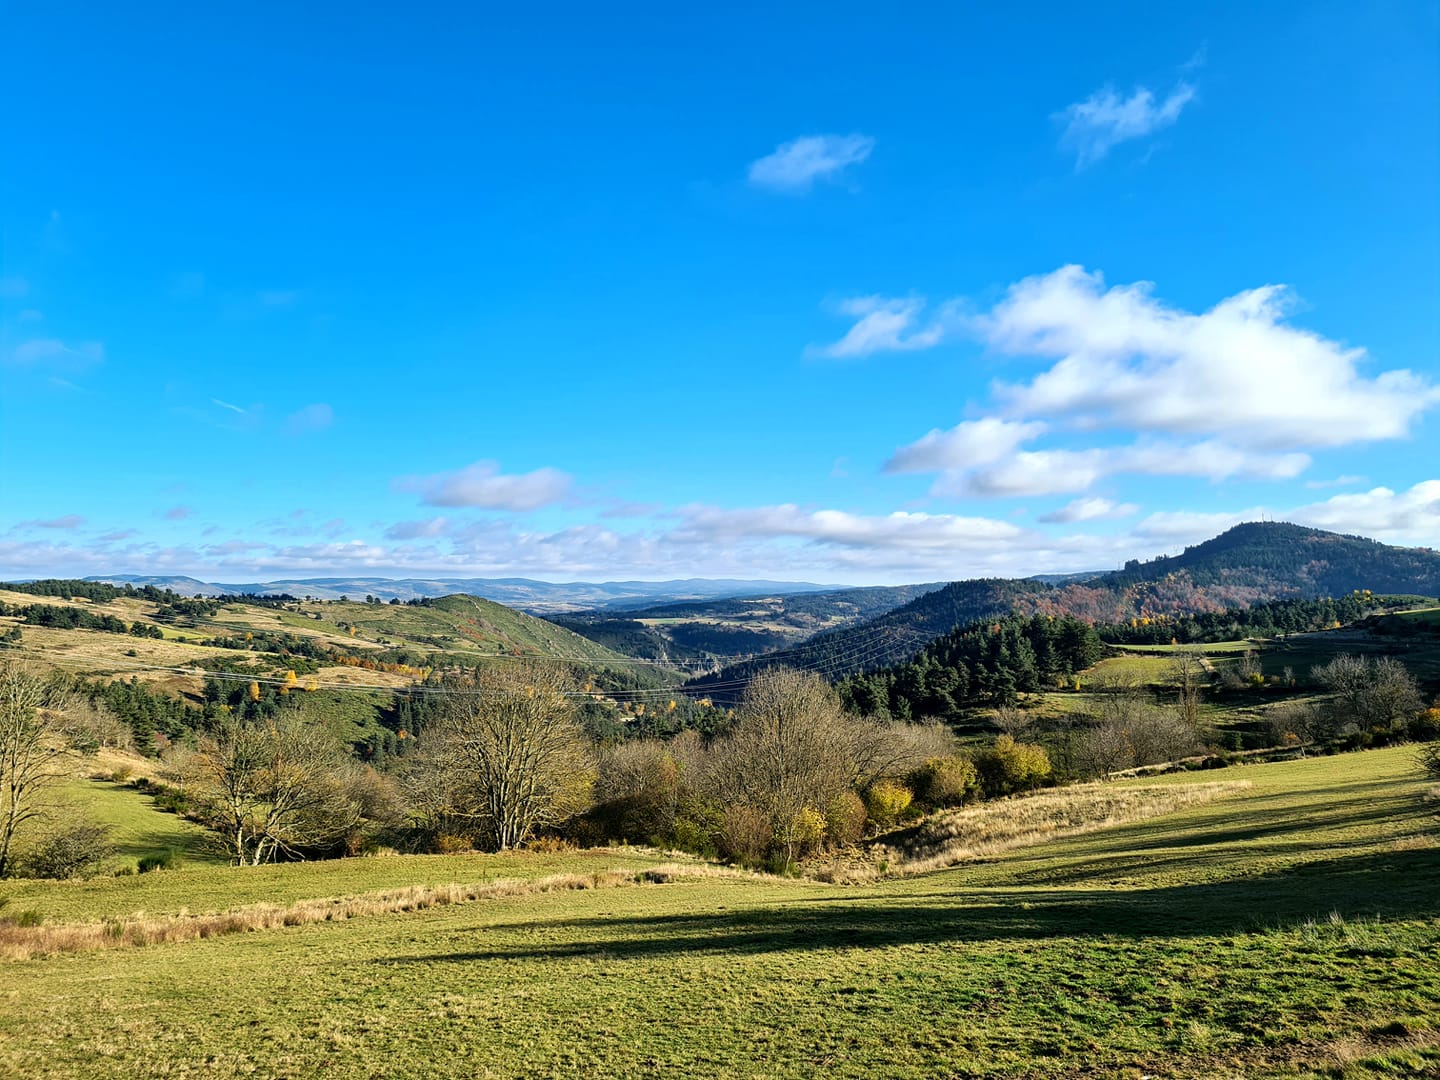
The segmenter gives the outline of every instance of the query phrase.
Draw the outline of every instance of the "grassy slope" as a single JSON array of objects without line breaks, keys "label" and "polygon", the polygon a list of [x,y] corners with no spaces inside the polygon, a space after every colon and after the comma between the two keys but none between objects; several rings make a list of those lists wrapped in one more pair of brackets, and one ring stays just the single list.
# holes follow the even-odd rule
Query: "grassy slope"
[{"label": "grassy slope", "polygon": [[[543,895],[194,942],[13,963],[0,990],[0,1069],[32,1076],[208,1075],[460,1076],[671,1075],[758,1076],[1164,1076],[1309,1075],[1344,1058],[1385,1057],[1386,1075],[1433,1075],[1440,1066],[1440,846],[1408,748],[1242,769],[1224,775],[1253,782],[1247,793],[1147,822],[1007,854],[978,865],[855,889],[787,881],[710,881]],[[242,903],[251,895],[296,896],[448,877],[473,881],[483,859],[373,860],[245,873],[200,869],[100,887],[5,885],[0,894],[70,916],[166,903]],[[536,876],[585,857],[534,859]],[[1353,1075],[1379,1075],[1361,1061]]]},{"label": "grassy slope", "polygon": [[129,786],[108,781],[75,778],[46,794],[48,799],[79,811],[89,818],[110,826],[116,856],[108,862],[107,869],[134,868],[141,857],[169,852],[179,857],[180,865],[223,863],[209,831],[179,816],[156,808],[152,797]]},{"label": "grassy slope", "polygon": [[[150,665],[203,667],[209,659],[260,661],[255,653],[194,645],[202,639],[243,635],[247,631],[278,631],[310,638],[326,646],[359,655],[391,645],[470,661],[499,654],[576,658],[597,663],[623,660],[618,654],[554,624],[486,600],[454,595],[425,606],[373,605],[357,602],[304,603],[300,612],[240,604],[226,604],[214,617],[197,617],[190,626],[158,622],[167,639],[161,641],[91,630],[67,630],[22,626],[22,653],[66,669],[89,674],[129,674],[136,668]],[[156,623],[154,604],[126,597],[102,604],[0,591],[0,600],[13,604],[46,603],[114,615],[128,622]],[[339,667],[325,669],[315,678],[319,686],[342,685],[359,681],[403,686],[410,678],[373,671]],[[3,616],[0,629],[5,629],[19,620]],[[356,627],[355,634],[341,628],[341,622]]]}]

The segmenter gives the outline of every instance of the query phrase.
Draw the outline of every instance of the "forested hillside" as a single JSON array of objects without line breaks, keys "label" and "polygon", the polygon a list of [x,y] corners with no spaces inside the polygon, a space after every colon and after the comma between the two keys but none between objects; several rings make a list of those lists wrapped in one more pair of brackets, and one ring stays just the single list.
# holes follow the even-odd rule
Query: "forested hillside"
[{"label": "forested hillside", "polygon": [[[1348,597],[1351,593],[1435,595],[1440,592],[1440,555],[1428,549],[1407,549],[1284,523],[1243,524],[1177,555],[1130,562],[1120,570],[1069,583],[996,579],[955,582],[873,620],[814,637],[802,645],[729,667],[715,675],[695,680],[693,686],[724,697],[759,671],[779,663],[812,668],[835,678],[886,668],[916,655],[930,640],[976,620],[1013,613],[1076,618],[1099,625],[1120,628],[1135,623],[1137,642],[1211,633],[1215,627],[1234,621],[1237,631],[1246,619],[1229,613],[1282,598]],[[1265,612],[1266,626],[1285,632],[1288,619],[1301,619],[1302,607]],[[1185,622],[1207,614],[1214,617],[1210,624]],[[1249,633],[1265,633],[1258,622]],[[1332,612],[1328,622],[1347,617]],[[1356,612],[1367,605],[1356,600]]]},{"label": "forested hillside", "polygon": [[1004,614],[1030,599],[1047,594],[1052,587],[1036,581],[996,579],[956,582],[925,594],[896,609],[860,625],[818,635],[795,647],[728,667],[716,674],[692,680],[686,687],[725,700],[757,673],[779,664],[820,671],[831,679],[892,664],[914,654],[933,638],[976,619]]}]

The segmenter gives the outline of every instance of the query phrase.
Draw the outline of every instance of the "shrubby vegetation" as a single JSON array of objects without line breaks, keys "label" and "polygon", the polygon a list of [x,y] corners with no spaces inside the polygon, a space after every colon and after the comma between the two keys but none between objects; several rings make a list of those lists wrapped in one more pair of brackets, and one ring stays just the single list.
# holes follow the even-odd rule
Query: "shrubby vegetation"
[{"label": "shrubby vegetation", "polygon": [[[708,742],[691,730],[667,742],[651,739],[632,740],[605,751],[598,761],[595,805],[582,822],[592,837],[634,840],[716,854],[741,863],[783,867],[821,848],[843,846],[928,809],[957,805],[978,798],[981,783],[976,763],[958,752],[953,734],[946,727],[860,717],[846,711],[838,693],[817,675],[776,668],[756,677],[746,691],[729,727]],[[1043,749],[1029,745],[1022,750],[1034,768],[1012,779],[1007,791],[1043,781],[1049,770]]]}]

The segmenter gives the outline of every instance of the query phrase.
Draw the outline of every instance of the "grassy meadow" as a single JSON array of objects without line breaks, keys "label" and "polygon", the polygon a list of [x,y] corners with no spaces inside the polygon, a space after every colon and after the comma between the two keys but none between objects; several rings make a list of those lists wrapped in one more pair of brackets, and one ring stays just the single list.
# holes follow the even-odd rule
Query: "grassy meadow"
[{"label": "grassy meadow", "polygon": [[35,910],[50,927],[161,912],[219,912],[254,904],[356,896],[398,886],[625,871],[607,887],[487,894],[472,901],[140,947],[117,947],[0,962],[0,1076],[694,1076],[1013,1077],[1432,1076],[1440,1072],[1440,819],[1408,747],[1346,755],[1133,781],[1135,788],[1241,782],[1220,796],[1116,827],[1022,845],[943,870],[843,886],[811,880],[653,871],[667,857],[644,851],[374,858],[240,870],[206,866],[86,883],[3,882],[6,911]]}]

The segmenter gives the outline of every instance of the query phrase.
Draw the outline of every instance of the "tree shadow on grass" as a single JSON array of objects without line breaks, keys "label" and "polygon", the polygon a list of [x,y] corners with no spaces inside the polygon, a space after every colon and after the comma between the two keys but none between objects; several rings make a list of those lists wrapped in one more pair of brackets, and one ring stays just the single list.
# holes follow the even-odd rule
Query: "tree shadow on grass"
[{"label": "tree shadow on grass", "polygon": [[699,953],[752,954],[786,951],[976,943],[1000,939],[1205,937],[1289,927],[1339,914],[1347,919],[1432,917],[1440,913],[1440,848],[1421,848],[1338,858],[1281,873],[1224,882],[1142,890],[1084,889],[1029,891],[972,889],[935,891],[920,901],[875,893],[843,894],[724,911],[532,921],[497,925],[490,930],[562,931],[581,940],[385,958],[376,963],[482,962],[585,957],[640,958]]}]

